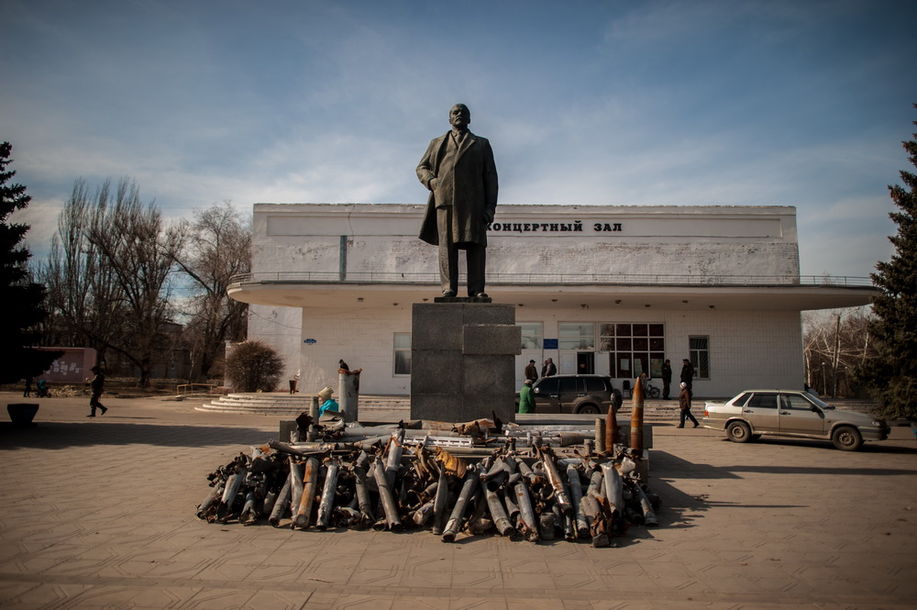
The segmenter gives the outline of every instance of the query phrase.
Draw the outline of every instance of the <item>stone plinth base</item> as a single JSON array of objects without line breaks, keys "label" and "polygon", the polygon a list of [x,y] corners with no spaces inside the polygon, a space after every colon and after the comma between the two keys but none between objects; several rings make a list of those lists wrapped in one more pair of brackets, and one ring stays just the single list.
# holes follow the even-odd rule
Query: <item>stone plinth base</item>
[{"label": "stone plinth base", "polygon": [[521,352],[521,329],[515,325],[515,309],[510,305],[474,302],[414,303],[412,312],[411,418],[456,422],[491,416],[493,412],[504,421],[513,421],[515,413],[514,397],[515,389],[515,356]]}]

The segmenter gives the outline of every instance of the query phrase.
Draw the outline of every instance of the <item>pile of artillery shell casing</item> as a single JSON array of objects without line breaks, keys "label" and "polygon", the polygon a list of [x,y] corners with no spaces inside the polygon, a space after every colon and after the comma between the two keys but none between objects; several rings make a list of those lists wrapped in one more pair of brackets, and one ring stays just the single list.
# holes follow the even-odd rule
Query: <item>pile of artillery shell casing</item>
[{"label": "pile of artillery shell casing", "polygon": [[533,541],[556,539],[590,540],[594,546],[608,546],[632,524],[657,526],[658,498],[646,491],[640,441],[629,447],[617,443],[614,416],[610,409],[608,425],[596,430],[599,452],[591,438],[578,437],[582,444],[570,444],[575,434],[515,427],[488,429],[494,423],[483,419],[454,429],[454,436],[431,437],[429,432],[391,428],[383,436],[362,430],[363,440],[349,441],[341,424],[329,430],[300,419],[302,429],[315,441],[286,443],[275,441],[237,457],[208,476],[212,490],[197,509],[197,516],[210,522],[253,524],[265,521],[276,527],[288,526],[294,529],[365,528],[395,531],[426,528],[449,543],[464,531],[475,536],[490,533]]}]

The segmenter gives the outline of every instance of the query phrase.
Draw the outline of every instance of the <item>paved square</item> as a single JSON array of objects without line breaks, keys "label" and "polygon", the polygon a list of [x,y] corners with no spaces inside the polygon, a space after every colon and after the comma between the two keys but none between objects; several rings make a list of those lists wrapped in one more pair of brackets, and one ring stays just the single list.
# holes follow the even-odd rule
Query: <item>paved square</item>
[{"label": "paved square", "polygon": [[[213,525],[197,520],[193,510],[207,493],[206,474],[253,444],[260,444],[277,434],[277,417],[194,412],[192,402],[107,398],[108,415],[89,420],[87,399],[42,399],[36,427],[21,429],[0,425],[0,607],[346,608],[915,608],[917,596],[917,445],[909,428],[895,428],[890,441],[869,444],[859,453],[839,452],[826,443],[773,439],[737,446],[713,431],[655,427],[650,487],[663,498],[658,529],[632,528],[617,548],[603,549],[561,541],[535,545],[492,537],[464,537],[449,545],[428,533],[290,531],[269,526]],[[14,393],[0,393],[6,404],[23,400]]]}]

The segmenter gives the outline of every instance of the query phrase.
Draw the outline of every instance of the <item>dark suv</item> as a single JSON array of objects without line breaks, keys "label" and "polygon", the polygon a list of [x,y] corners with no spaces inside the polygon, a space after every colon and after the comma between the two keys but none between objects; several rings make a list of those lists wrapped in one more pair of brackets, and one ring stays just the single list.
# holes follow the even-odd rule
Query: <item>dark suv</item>
[{"label": "dark suv", "polygon": [[597,414],[606,413],[609,405],[613,405],[616,412],[622,404],[622,396],[620,390],[614,389],[610,377],[598,375],[587,375],[567,374],[541,378],[534,383],[533,392],[537,413],[553,412],[570,413]]}]

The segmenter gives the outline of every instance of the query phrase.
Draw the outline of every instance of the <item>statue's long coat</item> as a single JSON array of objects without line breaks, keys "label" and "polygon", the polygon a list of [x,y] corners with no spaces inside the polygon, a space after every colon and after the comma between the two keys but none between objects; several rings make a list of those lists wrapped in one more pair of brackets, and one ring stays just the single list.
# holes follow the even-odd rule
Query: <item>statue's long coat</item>
[{"label": "statue's long coat", "polygon": [[[498,181],[492,149],[487,139],[468,132],[455,158],[453,176],[453,242],[457,245],[470,242],[486,246],[486,226],[492,221],[497,203]],[[416,172],[421,183],[428,188],[431,179],[451,174],[441,165],[451,132],[432,140],[418,166]],[[425,216],[419,236],[421,240],[433,245],[438,245],[436,214],[436,192],[431,190]]]}]

